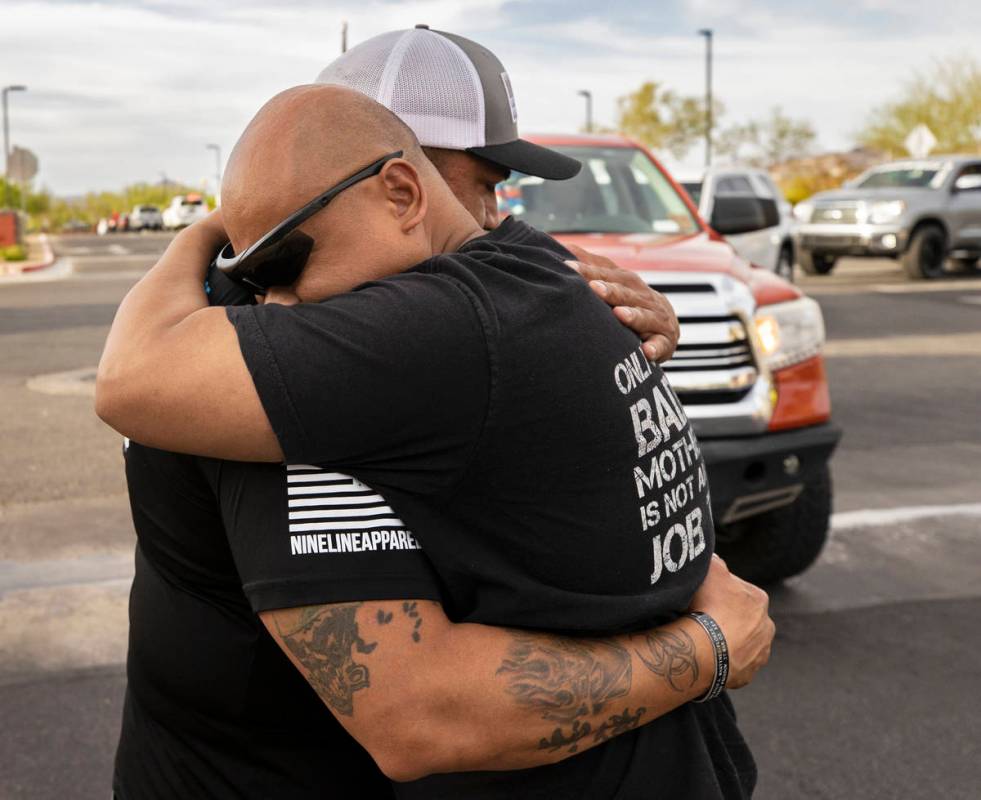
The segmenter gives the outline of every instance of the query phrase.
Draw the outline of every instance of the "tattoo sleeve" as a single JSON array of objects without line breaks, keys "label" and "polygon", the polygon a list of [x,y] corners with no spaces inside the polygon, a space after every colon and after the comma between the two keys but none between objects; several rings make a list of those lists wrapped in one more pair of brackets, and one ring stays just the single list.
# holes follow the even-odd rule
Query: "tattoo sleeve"
[{"label": "tattoo sleeve", "polygon": [[653,630],[638,637],[641,641],[640,647],[635,648],[636,653],[649,671],[665,679],[670,687],[677,692],[682,692],[692,687],[698,679],[699,671],[694,642],[686,631],[680,629],[677,633],[661,630]]},{"label": "tattoo sleeve", "polygon": [[583,640],[515,634],[508,653],[497,673],[506,679],[508,692],[520,705],[540,711],[542,719],[560,723],[549,738],[541,738],[538,749],[556,751],[567,747],[569,753],[576,753],[580,740],[591,736],[596,743],[635,727],[647,709],[640,708],[633,712],[626,708],[598,723],[591,718],[606,711],[611,702],[629,693],[632,681],[631,655],[626,648],[610,640]]},{"label": "tattoo sleeve", "polygon": [[308,680],[323,700],[338,714],[354,716],[353,694],[370,686],[369,668],[356,660],[356,654],[371,654],[377,643],[367,643],[360,636],[356,616],[362,602],[323,606],[313,606],[297,609],[291,624],[282,624],[277,617],[276,626],[283,643],[309,673]]}]

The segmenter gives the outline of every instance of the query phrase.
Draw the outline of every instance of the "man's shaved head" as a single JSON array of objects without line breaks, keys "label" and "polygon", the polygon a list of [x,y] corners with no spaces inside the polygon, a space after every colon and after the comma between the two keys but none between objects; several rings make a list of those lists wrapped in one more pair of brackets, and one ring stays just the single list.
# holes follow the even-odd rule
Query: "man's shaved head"
[{"label": "man's shaved head", "polygon": [[305,203],[354,172],[390,152],[402,150],[404,158],[423,171],[435,172],[423,153],[412,130],[388,109],[358,92],[338,86],[313,84],[295,87],[278,94],[265,104],[248,125],[231,154],[222,183],[223,219],[236,249],[246,246]]},{"label": "man's shaved head", "polygon": [[297,298],[315,301],[370,280],[405,270],[438,252],[448,252],[480,232],[473,218],[458,201],[421,148],[412,130],[390,111],[367,96],[343,87],[318,84],[295,87],[272,98],[252,119],[230,155],[222,186],[222,219],[235,251],[240,253],[291,214],[343,180],[386,155],[402,150],[402,157],[387,161],[377,174],[344,190],[325,208],[314,214],[300,227],[314,242],[304,271],[292,287]]}]

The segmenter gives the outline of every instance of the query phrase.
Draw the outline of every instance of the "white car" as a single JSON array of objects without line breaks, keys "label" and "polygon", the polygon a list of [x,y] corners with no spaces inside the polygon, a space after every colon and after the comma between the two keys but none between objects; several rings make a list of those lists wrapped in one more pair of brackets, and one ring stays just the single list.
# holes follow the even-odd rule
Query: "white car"
[{"label": "white car", "polygon": [[209,212],[209,208],[199,195],[178,195],[173,198],[169,206],[163,211],[162,218],[164,229],[175,230],[190,225],[205,218]]},{"label": "white car", "polygon": [[129,230],[160,230],[163,226],[163,220],[162,215],[157,206],[143,204],[135,206],[129,216]]},{"label": "white car", "polygon": [[772,224],[753,232],[730,235],[726,237],[739,254],[752,263],[770,270],[788,280],[792,280],[795,260],[795,232],[797,223],[790,205],[770,176],[763,170],[746,167],[715,167],[709,169],[702,175],[689,180],[683,178],[680,182],[697,206],[702,217],[710,222],[718,199],[735,196],[751,196],[774,201],[777,213],[769,220]]}]

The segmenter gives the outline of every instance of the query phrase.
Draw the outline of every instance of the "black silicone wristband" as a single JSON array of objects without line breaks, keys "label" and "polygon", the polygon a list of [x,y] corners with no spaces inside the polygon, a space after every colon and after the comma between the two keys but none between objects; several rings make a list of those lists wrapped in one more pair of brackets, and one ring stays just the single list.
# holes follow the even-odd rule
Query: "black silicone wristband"
[{"label": "black silicone wristband", "polygon": [[693,619],[705,630],[713,644],[715,656],[715,673],[713,681],[708,691],[701,697],[694,701],[700,703],[717,698],[725,688],[729,672],[729,659],[728,646],[724,635],[720,627],[711,616],[703,612],[694,611],[687,615]]}]

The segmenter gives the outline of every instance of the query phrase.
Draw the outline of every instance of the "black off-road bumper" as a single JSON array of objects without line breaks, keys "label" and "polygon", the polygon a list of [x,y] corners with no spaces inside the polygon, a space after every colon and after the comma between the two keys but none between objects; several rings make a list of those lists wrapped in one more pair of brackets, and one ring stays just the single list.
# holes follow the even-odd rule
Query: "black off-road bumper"
[{"label": "black off-road bumper", "polygon": [[793,503],[811,478],[830,458],[841,436],[841,429],[830,423],[800,429],[757,436],[699,440],[701,449],[708,469],[713,515],[717,524],[728,524]]}]

